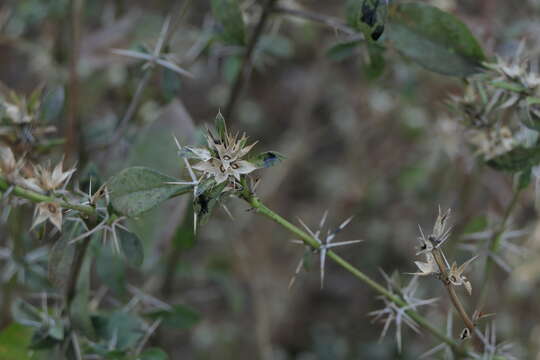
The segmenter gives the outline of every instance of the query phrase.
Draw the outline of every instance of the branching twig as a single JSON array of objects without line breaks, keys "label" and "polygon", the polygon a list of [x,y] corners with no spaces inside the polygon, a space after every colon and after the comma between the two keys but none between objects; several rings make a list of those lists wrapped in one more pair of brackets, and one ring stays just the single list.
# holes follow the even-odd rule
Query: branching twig
[{"label": "branching twig", "polygon": [[[317,241],[305,232],[268,208],[254,195],[246,191],[243,195],[243,199],[249,203],[259,214],[263,215],[277,223],[303,241],[307,245],[317,250],[320,245]],[[367,285],[400,307],[404,307],[408,305],[404,300],[388,291],[385,287],[382,286],[332,251],[328,251],[327,256]],[[449,345],[456,354],[460,356],[468,356],[468,352],[452,339],[436,328],[425,318],[413,310],[406,310],[406,313],[421,326],[443,342]]]}]

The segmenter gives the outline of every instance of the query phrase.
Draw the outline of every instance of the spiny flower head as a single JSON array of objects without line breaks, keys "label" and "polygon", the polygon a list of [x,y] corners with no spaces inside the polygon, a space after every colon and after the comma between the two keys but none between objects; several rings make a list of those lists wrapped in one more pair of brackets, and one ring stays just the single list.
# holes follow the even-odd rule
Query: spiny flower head
[{"label": "spiny flower head", "polygon": [[202,172],[204,177],[215,179],[217,185],[229,180],[232,185],[235,181],[240,181],[240,176],[249,174],[260,167],[244,158],[257,143],[247,144],[248,137],[244,134],[240,137],[238,133],[234,135],[230,134],[226,126],[222,116],[220,112],[216,118],[216,124],[217,136],[208,128],[206,138],[208,148],[200,148],[185,146],[181,148],[179,152],[182,157],[199,160],[200,161],[192,166],[193,169]]},{"label": "spiny flower head", "polygon": [[72,168],[66,171],[63,171],[63,160],[61,160],[52,170],[50,166],[44,166],[38,165],[34,167],[35,178],[40,189],[46,192],[54,191],[57,190],[67,183],[72,175],[75,171],[75,168]]}]

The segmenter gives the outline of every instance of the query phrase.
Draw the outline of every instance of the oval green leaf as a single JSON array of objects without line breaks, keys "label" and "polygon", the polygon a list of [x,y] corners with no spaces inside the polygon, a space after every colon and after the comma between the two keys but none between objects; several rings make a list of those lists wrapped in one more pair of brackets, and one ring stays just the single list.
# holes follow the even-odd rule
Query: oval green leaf
[{"label": "oval green leaf", "polygon": [[153,208],[172,197],[188,192],[193,187],[190,185],[176,185],[167,183],[179,181],[177,179],[148,168],[142,167],[132,167],[122,171],[111,179],[108,188],[110,192],[112,206],[120,213],[129,217],[136,217]]},{"label": "oval green leaf", "polygon": [[466,25],[454,16],[435,7],[419,3],[406,3],[390,6],[387,36],[389,41],[400,53],[423,66],[429,70],[443,74],[453,76],[465,77],[478,72],[482,69],[481,65],[485,58],[483,51],[478,42]]}]

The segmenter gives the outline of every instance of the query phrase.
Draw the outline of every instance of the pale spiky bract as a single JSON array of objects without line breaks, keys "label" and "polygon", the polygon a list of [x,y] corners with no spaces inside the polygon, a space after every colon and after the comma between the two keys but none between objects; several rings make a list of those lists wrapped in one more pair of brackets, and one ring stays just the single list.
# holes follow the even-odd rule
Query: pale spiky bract
[{"label": "pale spiky bract", "polygon": [[[326,234],[322,239],[321,237],[328,213],[326,210],[319,223],[319,228],[314,232],[300,219],[298,219],[301,224],[308,233],[319,245],[319,249],[314,249],[319,253],[320,267],[320,273],[321,289],[323,288],[324,284],[326,256],[329,249],[336,247],[358,243],[363,240],[354,240],[339,242],[332,242],[336,235],[348,225],[351,221],[352,217],[348,218],[340,224],[337,228],[332,231],[328,229]],[[297,268],[296,274],[298,273],[304,260],[302,260]]]},{"label": "pale spiky bract", "polygon": [[407,314],[407,310],[417,311],[418,307],[429,305],[437,301],[437,298],[423,299],[417,298],[415,294],[418,288],[418,279],[416,276],[411,279],[407,286],[403,288],[399,287],[394,280],[381,270],[381,272],[387,284],[388,291],[394,295],[400,296],[407,305],[402,307],[398,305],[384,296],[377,297],[386,305],[382,309],[370,312],[369,315],[374,317],[373,322],[380,320],[384,323],[380,338],[382,339],[386,334],[392,322],[394,322],[396,327],[396,341],[398,349],[401,353],[402,345],[402,322],[418,334],[420,332],[418,324]]}]

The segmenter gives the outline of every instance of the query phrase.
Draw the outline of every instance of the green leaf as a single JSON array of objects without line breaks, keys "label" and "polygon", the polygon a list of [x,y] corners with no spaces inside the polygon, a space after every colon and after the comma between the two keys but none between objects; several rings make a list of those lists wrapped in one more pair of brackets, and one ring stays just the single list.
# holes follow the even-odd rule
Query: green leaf
[{"label": "green leaf", "polygon": [[142,265],[144,258],[144,249],[142,243],[140,239],[137,235],[133,233],[117,227],[117,234],[120,245],[120,248],[123,254],[126,259],[128,264],[134,267],[138,267]]},{"label": "green leaf", "polygon": [[384,55],[386,49],[377,43],[368,43],[367,46],[369,57],[369,63],[364,66],[364,70],[367,76],[370,80],[374,80],[378,78],[383,74],[386,64],[385,60]]},{"label": "green leaf", "polygon": [[117,293],[123,293],[125,290],[126,281],[125,280],[125,264],[118,254],[114,253],[109,242],[102,245],[98,242],[94,242],[95,250],[97,254],[96,259],[96,269],[99,279],[106,285]]},{"label": "green leaf", "polygon": [[29,360],[32,358],[28,349],[30,343],[31,333],[31,329],[20,324],[12,323],[0,332],[0,359],[5,360]]},{"label": "green leaf", "polygon": [[271,167],[278,164],[285,159],[285,156],[273,151],[268,151],[259,154],[255,156],[249,158],[248,161],[252,163],[259,168],[266,168]]},{"label": "green leaf", "polygon": [[183,250],[191,248],[195,243],[195,237],[193,223],[193,207],[189,207],[180,226],[176,230],[174,237],[173,242],[175,249],[179,249]]},{"label": "green leaf", "polygon": [[142,320],[136,316],[120,310],[111,313],[94,316],[92,320],[98,336],[103,340],[109,342],[114,336],[117,340],[115,350],[126,350],[131,348],[143,337],[145,333]]},{"label": "green leaf", "polygon": [[494,158],[486,162],[490,166],[496,170],[512,172],[519,172],[530,168],[540,163],[540,145],[532,148],[518,147],[508,152]]},{"label": "green leaf", "polygon": [[342,61],[354,55],[362,41],[358,40],[351,41],[341,42],[336,44],[329,48],[326,52],[327,57],[334,61]]},{"label": "green leaf", "polygon": [[212,0],[212,12],[217,21],[221,26],[221,37],[224,42],[233,45],[245,45],[245,27],[242,14],[237,0]]},{"label": "green leaf", "polygon": [[199,313],[184,305],[174,305],[171,309],[167,310],[159,310],[151,312],[146,315],[154,319],[162,319],[162,324],[166,326],[178,329],[186,329],[190,328],[196,324],[200,321],[201,317]]},{"label": "green leaf", "polygon": [[190,185],[175,185],[166,183],[178,181],[177,179],[163,174],[157,171],[143,167],[133,167],[124,170],[112,177],[109,183],[109,188],[111,195],[111,203],[116,211],[129,217],[136,217],[176,195],[186,193],[193,187]]},{"label": "green leaf", "polygon": [[71,269],[72,262],[75,255],[75,245],[70,245],[69,242],[83,232],[83,227],[81,223],[68,223],[66,226],[62,235],[55,243],[50,251],[48,265],[48,277],[52,284],[58,289],[60,293],[64,293]]},{"label": "green leaf", "polygon": [[[89,338],[94,338],[95,334],[90,315],[90,280],[91,268],[93,259],[86,255],[81,266],[80,273],[76,286],[76,292],[69,309],[71,326],[80,333]],[[81,252],[81,247],[76,250]]]},{"label": "green leaf", "polygon": [[419,3],[404,3],[391,6],[389,25],[387,36],[390,43],[405,56],[432,71],[447,75],[465,77],[481,71],[481,64],[485,59],[483,51],[478,42],[464,23],[452,15],[430,5]]},{"label": "green leaf", "polygon": [[150,348],[141,353],[138,359],[139,360],[168,360],[169,358],[167,354],[162,350],[158,348]]},{"label": "green leaf", "polygon": [[388,13],[388,6],[386,0],[349,0],[346,5],[347,17],[347,23],[352,27],[362,32],[368,41],[377,41],[383,33],[384,31]]},{"label": "green leaf", "polygon": [[44,96],[42,102],[40,110],[41,114],[41,120],[45,122],[52,122],[58,118],[62,112],[64,106],[65,98],[65,92],[63,86],[57,86],[47,91]]}]

